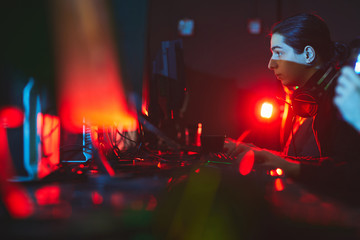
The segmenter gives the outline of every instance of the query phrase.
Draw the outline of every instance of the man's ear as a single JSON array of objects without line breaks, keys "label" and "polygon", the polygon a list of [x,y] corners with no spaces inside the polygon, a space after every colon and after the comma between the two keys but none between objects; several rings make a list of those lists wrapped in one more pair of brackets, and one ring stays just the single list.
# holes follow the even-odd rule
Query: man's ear
[{"label": "man's ear", "polygon": [[312,64],[314,62],[316,55],[315,51],[313,47],[309,45],[308,45],[304,48],[305,60],[307,64]]}]

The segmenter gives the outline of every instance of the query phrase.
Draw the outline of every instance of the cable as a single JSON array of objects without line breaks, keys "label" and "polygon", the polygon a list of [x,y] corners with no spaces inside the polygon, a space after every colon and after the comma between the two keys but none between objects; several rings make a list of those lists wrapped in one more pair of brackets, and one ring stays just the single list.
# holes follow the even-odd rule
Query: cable
[{"label": "cable", "polygon": [[127,140],[128,140],[137,144],[138,144],[138,142],[131,139],[125,136],[117,129],[116,129],[118,134]]}]

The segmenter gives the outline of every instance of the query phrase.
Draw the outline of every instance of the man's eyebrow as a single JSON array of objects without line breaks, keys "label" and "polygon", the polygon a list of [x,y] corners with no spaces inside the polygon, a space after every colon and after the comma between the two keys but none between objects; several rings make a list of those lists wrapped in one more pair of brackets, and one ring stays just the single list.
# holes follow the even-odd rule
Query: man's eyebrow
[{"label": "man's eyebrow", "polygon": [[271,49],[271,51],[273,51],[277,48],[283,49],[282,48],[282,47],[275,45],[277,46],[273,46]]}]

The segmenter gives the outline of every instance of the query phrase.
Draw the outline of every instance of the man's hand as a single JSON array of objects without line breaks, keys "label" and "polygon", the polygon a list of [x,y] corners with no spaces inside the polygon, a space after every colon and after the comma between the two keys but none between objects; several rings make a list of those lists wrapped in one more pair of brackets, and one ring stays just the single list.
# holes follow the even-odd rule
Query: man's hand
[{"label": "man's hand", "polygon": [[226,138],[224,147],[228,155],[232,157],[236,157],[240,162],[246,154],[247,152],[252,151],[254,152],[254,163],[265,167],[274,168],[280,168],[289,176],[297,176],[300,172],[300,165],[296,162],[287,160],[279,155],[278,153],[264,149],[259,148],[251,144],[243,143],[232,139]]},{"label": "man's hand", "polygon": [[232,157],[236,157],[240,154],[241,155],[245,154],[245,153],[255,147],[254,145],[241,142],[235,140],[230,138],[227,138],[225,139],[224,148],[228,156]]},{"label": "man's hand", "polygon": [[336,106],[337,106],[345,121],[346,121],[351,125],[358,131],[360,131],[360,78],[351,67],[346,66],[342,68],[341,73],[338,79],[338,83],[335,89],[336,97],[335,95],[334,102]]}]

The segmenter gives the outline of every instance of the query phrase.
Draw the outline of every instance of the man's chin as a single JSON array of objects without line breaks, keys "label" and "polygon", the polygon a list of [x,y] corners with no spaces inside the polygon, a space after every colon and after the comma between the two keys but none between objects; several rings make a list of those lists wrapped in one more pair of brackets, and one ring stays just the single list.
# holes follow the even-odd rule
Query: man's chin
[{"label": "man's chin", "polygon": [[283,86],[284,86],[290,89],[295,88],[298,86],[294,84],[294,83],[286,81],[287,80],[280,80]]}]

